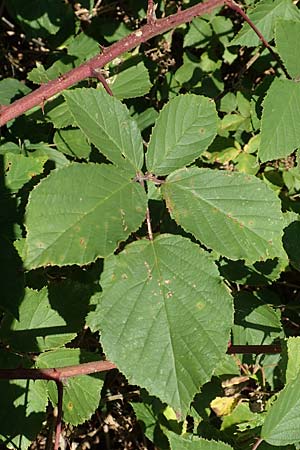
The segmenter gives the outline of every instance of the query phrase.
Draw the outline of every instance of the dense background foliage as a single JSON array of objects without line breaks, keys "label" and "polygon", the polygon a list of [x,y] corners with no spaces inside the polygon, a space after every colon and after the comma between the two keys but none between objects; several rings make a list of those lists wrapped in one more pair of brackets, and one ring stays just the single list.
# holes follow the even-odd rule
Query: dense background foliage
[{"label": "dense background foliage", "polygon": [[[62,442],[67,446],[131,449],[229,449],[276,448],[297,449],[300,445],[299,339],[300,199],[299,145],[300,141],[300,11],[296,0],[246,0],[241,5],[272,47],[270,52],[238,14],[225,6],[153,39],[111,61],[102,72],[109,89],[95,75],[9,122],[0,132],[0,242],[1,286],[0,369],[23,367],[41,368],[73,365],[106,358],[114,362],[120,371],[69,378],[64,385]],[[147,1],[8,0],[1,3],[1,58],[0,105],[7,105],[88,60],[146,23]],[[55,383],[38,380],[0,380],[0,440],[7,448],[48,448],[52,441],[57,395]],[[228,343],[235,345],[281,344],[281,354],[226,354]],[[200,2],[157,0],[156,15],[159,19]]]}]

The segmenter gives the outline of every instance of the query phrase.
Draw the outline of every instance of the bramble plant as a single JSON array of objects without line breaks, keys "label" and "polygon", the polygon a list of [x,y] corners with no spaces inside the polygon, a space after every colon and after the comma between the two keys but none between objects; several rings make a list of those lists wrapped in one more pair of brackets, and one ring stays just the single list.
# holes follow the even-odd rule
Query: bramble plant
[{"label": "bramble plant", "polygon": [[109,387],[107,376],[114,369],[139,389],[138,401],[131,400],[131,407],[147,438],[156,448],[176,450],[300,448],[299,335],[300,206],[299,200],[300,86],[300,9],[292,0],[245,0],[242,6],[231,0],[120,2],[118,15],[112,2],[44,0],[11,0],[4,2],[3,37],[8,41],[19,34],[24,42],[24,60],[33,52],[35,61],[17,62],[5,46],[1,50],[4,63],[0,85],[1,239],[0,416],[0,440],[6,447],[24,450],[46,429],[51,443],[53,428],[45,413],[56,406],[54,448],[58,449],[63,422],[72,428],[87,421],[98,408],[105,408]]}]

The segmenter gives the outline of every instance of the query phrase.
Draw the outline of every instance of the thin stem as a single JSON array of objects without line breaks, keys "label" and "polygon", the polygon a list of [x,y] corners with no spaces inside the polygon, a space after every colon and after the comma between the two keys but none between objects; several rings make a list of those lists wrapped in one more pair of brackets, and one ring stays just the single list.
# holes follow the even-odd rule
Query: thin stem
[{"label": "thin stem", "polygon": [[262,438],[258,438],[255,444],[253,445],[252,450],[256,450],[263,441],[263,440]]},{"label": "thin stem", "polygon": [[281,345],[279,344],[273,344],[271,345],[232,345],[228,348],[227,353],[228,354],[276,354],[281,353]]},{"label": "thin stem", "polygon": [[151,224],[151,220],[149,207],[147,207],[146,214],[146,219],[148,232],[149,240],[152,241],[153,241],[153,234]]},{"label": "thin stem", "polygon": [[155,183],[156,184],[160,185],[166,182],[164,181],[166,180],[162,180],[156,177],[152,174],[147,173],[145,174],[140,174],[140,173],[136,175],[136,177],[132,180],[135,181],[139,181],[137,182],[146,181],[151,181]]},{"label": "thin stem", "polygon": [[62,381],[56,381],[58,395],[58,399],[57,410],[58,410],[57,414],[55,432],[55,437],[54,450],[58,450],[59,449],[59,445],[62,427],[62,418],[63,398],[63,385]]},{"label": "thin stem", "polygon": [[[147,205],[146,214],[146,221],[147,225],[148,235],[150,241],[153,241],[153,235],[151,223],[150,211],[148,206]],[[144,189],[145,191],[146,189],[145,184],[145,180],[138,174],[137,173],[136,179]]]},{"label": "thin stem", "polygon": [[208,0],[164,18],[158,19],[149,24],[145,25],[119,41],[104,49],[101,54],[94,57],[83,64],[62,75],[56,79],[42,85],[36,90],[7,106],[0,107],[0,126],[17,117],[36,106],[40,106],[43,102],[60,93],[65,89],[89,77],[93,77],[95,69],[100,69],[120,55],[133,49],[142,43],[156,36],[164,33],[184,23],[189,22],[194,18],[206,14],[223,5],[225,0]]},{"label": "thin stem", "polygon": [[[28,369],[24,368],[6,369],[0,369],[0,379],[30,379],[35,380],[39,379],[44,380],[62,381],[65,379],[81,375],[85,375],[107,371],[118,368],[115,364],[109,361],[98,361],[94,362],[84,363],[77,365],[57,368],[39,369]],[[232,345],[227,349],[227,354],[276,354],[281,352],[281,348],[280,344],[275,344],[271,345]]]},{"label": "thin stem", "polygon": [[109,361],[96,361],[94,362],[84,363],[77,365],[58,368],[38,369],[27,369],[23,368],[9,369],[0,369],[0,379],[30,379],[34,380],[38,379],[58,381],[62,381],[67,378],[69,378],[80,375],[86,375],[99,372],[108,371],[116,368],[115,364]]},{"label": "thin stem", "polygon": [[258,37],[264,45],[269,51],[273,57],[278,63],[282,69],[285,75],[288,79],[292,79],[291,78],[277,53],[275,53],[273,49],[260,31],[248,16],[238,4],[233,0],[225,0],[225,2],[229,8],[230,8],[238,13],[249,25],[257,35]]}]

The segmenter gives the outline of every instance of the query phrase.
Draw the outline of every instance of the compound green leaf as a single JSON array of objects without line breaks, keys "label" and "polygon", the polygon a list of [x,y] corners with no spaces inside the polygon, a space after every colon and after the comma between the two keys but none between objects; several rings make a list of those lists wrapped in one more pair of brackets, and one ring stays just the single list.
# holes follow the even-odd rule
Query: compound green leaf
[{"label": "compound green leaf", "polygon": [[70,282],[61,282],[48,288],[44,287],[39,292],[28,288],[25,290],[24,297],[19,307],[18,319],[13,318],[9,313],[5,315],[1,325],[0,335],[2,340],[8,344],[15,350],[22,352],[39,352],[59,347],[72,340],[83,327],[88,308],[91,289],[77,282],[74,281]]},{"label": "compound green leaf", "polygon": [[261,437],[268,443],[275,446],[283,446],[295,443],[300,441],[300,376],[299,373],[293,381],[288,383],[280,393],[277,399],[268,412],[261,433]]},{"label": "compound green leaf", "polygon": [[131,244],[121,253],[106,260],[102,283],[103,293],[99,305],[91,318],[95,327],[96,317],[101,334],[101,342],[108,358],[116,363],[118,367],[132,383],[145,387],[148,391],[173,407],[178,415],[186,413],[190,403],[201,385],[209,380],[213,371],[226,351],[232,319],[232,300],[218,273],[217,268],[208,254],[187,239],[177,235],[161,235],[151,242],[143,240]]},{"label": "compound green leaf", "polygon": [[276,42],[276,49],[288,72],[291,77],[298,80],[300,75],[300,63],[299,59],[300,49],[300,21],[284,20],[280,20],[276,22],[275,38]]},{"label": "compound green leaf", "polygon": [[113,165],[83,164],[73,163],[61,169],[54,171],[30,193],[26,216],[27,242],[26,266],[32,268],[48,265],[88,264],[99,257],[105,257],[114,251],[122,240],[126,239],[130,233],[138,228],[145,217],[146,207],[146,195],[141,186],[131,180],[128,172],[123,172]]},{"label": "compound green leaf", "polygon": [[275,79],[268,91],[263,104],[263,109],[261,129],[261,138],[258,156],[262,162],[286,157],[296,149],[300,144],[300,129],[298,125],[300,118],[300,84],[290,80]]},{"label": "compound green leaf", "polygon": [[125,169],[126,165],[130,167],[133,173],[140,170],[143,164],[143,147],[141,134],[136,123],[131,117],[127,108],[117,99],[108,95],[104,90],[96,90],[90,89],[78,89],[67,92],[64,94],[70,111],[79,127],[90,141],[111,161],[121,168]]},{"label": "compound green leaf", "polygon": [[[63,419],[67,422],[73,425],[77,425],[82,423],[90,418],[97,408],[99,404],[104,375],[99,374],[85,375],[69,378],[64,385],[63,406]],[[79,349],[60,349],[41,354],[37,359],[36,364],[38,368],[46,368],[76,365],[83,363],[95,361],[99,361],[99,357],[95,354],[86,352]],[[57,403],[57,388],[55,382],[48,382],[48,392],[51,402],[56,405]]]},{"label": "compound green leaf", "polygon": [[209,440],[204,439],[193,436],[190,438],[188,438],[188,434],[186,437],[178,435],[169,431],[168,430],[167,434],[170,444],[172,450],[233,450],[233,448],[229,445],[219,441]]},{"label": "compound green leaf", "polygon": [[[263,35],[268,42],[274,38],[274,32],[275,24],[277,19],[289,19],[300,20],[300,13],[296,6],[289,0],[261,0],[252,11],[248,13],[249,17]],[[241,30],[235,38],[231,41],[231,45],[257,46],[260,42],[259,38],[249,25],[245,22]]]},{"label": "compound green leaf", "polygon": [[244,259],[249,263],[276,257],[283,252],[282,245],[283,223],[280,202],[276,195],[261,181],[253,176],[235,172],[218,171],[209,169],[190,168],[179,170],[171,174],[162,186],[162,192],[171,215],[179,225],[192,234],[208,247],[233,260]]},{"label": "compound green leaf", "polygon": [[171,100],[162,110],[155,124],[147,151],[147,167],[148,171],[157,175],[166,175],[174,170],[191,163],[203,153],[211,143],[216,135],[217,131],[217,116],[215,106],[211,99],[201,96],[190,94],[185,95],[180,95]]}]

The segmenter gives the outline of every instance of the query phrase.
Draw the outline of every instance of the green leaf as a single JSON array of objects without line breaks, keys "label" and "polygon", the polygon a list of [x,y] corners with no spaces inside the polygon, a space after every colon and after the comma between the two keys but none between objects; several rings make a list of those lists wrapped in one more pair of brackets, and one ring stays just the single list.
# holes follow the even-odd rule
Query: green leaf
[{"label": "green leaf", "polygon": [[122,240],[124,240],[139,227],[145,216],[146,210],[146,194],[140,185],[132,181],[128,173],[110,165],[84,164],[73,163],[61,169],[54,171],[33,190],[30,195],[26,213],[27,249],[26,266],[32,268],[48,265],[88,264],[99,257],[105,257],[114,251]]},{"label": "green leaf", "polygon": [[17,98],[29,93],[31,91],[30,90],[25,84],[18,80],[13,78],[7,78],[0,81],[0,104],[3,105],[7,105]]},{"label": "green leaf", "polygon": [[64,17],[67,11],[67,6],[59,0],[43,0],[42,2],[39,0],[28,0],[24,2],[21,0],[9,0],[6,5],[11,15],[17,19],[17,20],[22,26],[27,34],[32,37],[49,37],[49,35],[56,34],[62,25]]},{"label": "green leaf", "polygon": [[0,380],[1,407],[0,418],[1,422],[0,435],[0,442],[6,443],[7,448],[12,448],[20,450],[27,450],[36,437],[41,428],[45,418],[45,414],[47,403],[47,396],[44,387],[44,381],[40,380],[20,380],[8,381]]},{"label": "green leaf", "polygon": [[240,172],[241,172],[254,175],[259,171],[259,165],[256,156],[244,152],[239,154],[235,160],[236,165],[236,169]]},{"label": "green leaf", "polygon": [[[232,39],[234,32],[232,25],[232,20],[228,17],[223,16],[225,15],[216,15],[212,18],[211,23],[211,25],[214,32],[218,39],[222,44],[225,48],[229,45],[229,41]],[[223,57],[225,56],[226,50],[225,51]]]},{"label": "green leaf", "polygon": [[140,170],[143,164],[143,147],[141,134],[136,123],[131,117],[126,107],[118,100],[110,96],[103,90],[98,91],[91,89],[77,89],[65,93],[64,95],[71,113],[79,127],[90,141],[109,159],[115,164],[121,168],[125,169],[126,165],[130,167],[133,173]]},{"label": "green leaf", "polygon": [[[47,104],[46,103],[45,110],[45,119],[52,122],[55,128],[66,128],[66,127],[75,125],[75,122],[73,118],[65,101],[61,102],[57,106],[53,107],[54,103],[54,102],[49,104],[49,109]],[[58,97],[57,101],[61,100],[61,97]]]},{"label": "green leaf", "polygon": [[101,281],[103,292],[99,307],[88,318],[101,329],[101,340],[105,353],[110,360],[114,361],[130,382],[145,387],[148,391],[173,407],[178,415],[186,413],[190,403],[201,385],[209,380],[215,367],[226,352],[230,328],[232,323],[232,300],[220,278],[217,269],[209,255],[197,246],[181,236],[161,235],[151,242],[143,240],[131,244],[117,256],[113,256],[105,262],[105,268]]},{"label": "green leaf", "polygon": [[4,156],[4,164],[5,182],[6,188],[12,192],[16,192],[27,182],[33,177],[39,174],[43,171],[43,167],[48,158],[46,156],[38,157],[27,157],[20,154],[6,153]]},{"label": "green leaf", "polygon": [[284,212],[284,218],[286,222],[286,227],[284,228],[283,243],[284,248],[288,256],[290,264],[296,269],[300,272],[300,243],[298,238],[300,231],[300,218],[299,214],[294,213],[290,212]]},{"label": "green leaf", "polygon": [[300,129],[297,124],[300,120],[300,84],[289,80],[275,79],[270,87],[264,100],[261,129],[261,138],[258,156],[262,162],[286,157],[296,149],[300,144]]},{"label": "green leaf", "polygon": [[300,441],[300,393],[299,389],[300,385],[300,375],[298,374],[296,378],[291,383],[290,381],[280,393],[277,399],[268,412],[261,433],[261,437],[268,443],[275,446],[282,446],[295,443]]},{"label": "green leaf", "polygon": [[148,93],[151,87],[151,83],[149,78],[149,74],[143,62],[141,62],[107,79],[107,81],[115,97],[121,100],[126,98],[130,98],[139,97],[144,95]]},{"label": "green leaf", "polygon": [[54,142],[56,145],[58,150],[70,156],[87,159],[91,151],[91,147],[87,141],[81,130],[77,129],[69,129],[67,130],[57,130],[54,136]]},{"label": "green leaf", "polygon": [[171,450],[233,450],[233,447],[229,446],[229,445],[219,441],[212,440],[208,440],[190,435],[190,437],[186,436],[180,436],[169,431],[168,430],[167,435],[170,442]]},{"label": "green leaf", "polygon": [[83,327],[86,313],[87,314],[91,289],[77,282],[74,281],[70,282],[61,282],[57,285],[50,286],[48,289],[45,287],[39,291],[26,288],[23,299],[19,307],[18,319],[14,318],[7,313],[2,321],[0,333],[1,339],[8,344],[15,350],[22,352],[39,352],[59,347],[72,340]]},{"label": "green leaf", "polygon": [[196,17],[191,23],[189,27],[189,31],[187,33],[184,38],[184,47],[193,46],[204,47],[208,42],[212,36],[212,30],[210,24],[206,20],[201,17]]},{"label": "green leaf", "polygon": [[150,126],[153,125],[158,116],[158,112],[154,108],[150,107],[151,108],[148,108],[140,114],[136,114],[133,116],[136,121],[138,126],[141,132]]},{"label": "green leaf", "polygon": [[116,22],[110,21],[106,19],[100,26],[101,35],[105,38],[107,42],[112,43],[120,40],[125,37],[129,35],[131,31],[125,24],[124,22]]},{"label": "green leaf", "polygon": [[265,298],[261,298],[249,292],[244,292],[242,291],[235,296],[235,323],[233,327],[233,340],[234,344],[245,345],[254,345],[271,344],[274,340],[280,336],[281,332],[280,311],[276,311],[269,305],[264,302],[272,299],[265,295]]},{"label": "green leaf", "polygon": [[39,143],[41,144],[33,144],[28,147],[29,150],[34,150],[34,157],[45,157],[49,160],[53,162],[55,164],[55,168],[61,168],[65,166],[70,164],[70,162],[66,157],[64,154],[53,148],[43,143]]},{"label": "green leaf", "polygon": [[63,53],[63,56],[55,61],[49,68],[45,69],[42,63],[36,62],[36,67],[31,70],[27,76],[27,79],[37,84],[43,84],[60,77],[61,75],[74,68],[76,60],[76,57]]},{"label": "green leaf", "polygon": [[[261,0],[251,12],[247,13],[250,19],[256,26],[268,42],[274,38],[274,32],[275,24],[277,19],[289,19],[300,20],[300,13],[296,6],[289,0]],[[256,46],[261,42],[256,34],[249,25],[245,22],[241,30],[235,38],[231,41],[231,45]]]},{"label": "green leaf", "polygon": [[59,129],[69,127],[67,126],[72,126],[76,127],[75,121],[69,110],[67,104],[62,95],[60,95],[50,102],[47,102],[44,107],[44,112],[40,109],[31,114],[30,117],[40,122],[52,122],[55,128]]},{"label": "green leaf", "polygon": [[235,131],[240,128],[243,124],[245,124],[247,120],[245,117],[238,113],[231,113],[233,114],[228,114],[223,117],[219,124],[218,133],[221,136],[226,136],[228,135],[228,131]]},{"label": "green leaf", "polygon": [[169,444],[166,436],[164,435],[160,426],[160,422],[165,423],[167,422],[165,416],[163,416],[163,412],[165,408],[165,406],[158,398],[147,395],[145,391],[141,391],[142,402],[131,402],[131,405],[145,435],[149,440],[153,442],[155,446],[162,450],[169,450]]},{"label": "green leaf", "polygon": [[[47,403],[47,397],[44,380],[0,380],[0,396],[1,400],[0,417],[0,442],[5,444],[5,448],[9,448],[21,450],[27,450],[30,444],[36,437],[42,426],[42,424],[45,419],[45,414]],[[28,360],[14,354],[0,350],[0,365],[1,369],[23,367],[28,367]]]},{"label": "green leaf", "polygon": [[234,409],[230,415],[227,415],[222,418],[222,424],[221,429],[224,430],[228,429],[229,433],[233,426],[235,430],[236,429],[235,425],[240,424],[246,427],[247,430],[254,429],[261,426],[264,421],[264,414],[252,412],[250,408],[248,403],[240,402]]},{"label": "green leaf", "polygon": [[288,72],[291,77],[298,80],[300,75],[300,64],[299,60],[300,48],[300,21],[284,20],[278,20],[276,23],[275,39],[276,43],[276,49]]},{"label": "green leaf", "polygon": [[70,44],[67,48],[68,54],[77,57],[80,63],[93,57],[99,54],[100,50],[99,43],[91,37],[82,32],[80,34],[73,38]]},{"label": "green leaf", "polygon": [[244,261],[240,260],[236,261],[232,261],[224,258],[219,261],[219,270],[221,275],[228,280],[238,284],[244,284],[258,286],[272,284],[273,281],[277,280],[288,265],[287,255],[285,258],[279,258],[269,259],[265,261],[255,263],[251,265],[246,265]]},{"label": "green leaf", "polygon": [[187,231],[191,233],[208,247],[231,259],[244,259],[249,263],[276,257],[283,252],[281,239],[283,226],[280,201],[274,193],[261,181],[253,176],[235,172],[218,171],[209,169],[190,168],[179,170],[171,174],[162,186],[162,192],[172,217]]},{"label": "green leaf", "polygon": [[[63,420],[73,425],[77,425],[89,419],[99,405],[101,391],[103,384],[104,374],[94,374],[92,375],[85,375],[69,378],[64,384],[63,407]],[[47,352],[40,355],[37,359],[36,364],[38,368],[42,368],[61,367],[95,361],[99,361],[99,357],[95,354],[86,352],[79,349],[59,349],[59,350]],[[48,384],[48,392],[50,399],[53,404],[57,404],[57,388],[55,382],[51,381]]]},{"label": "green leaf", "polygon": [[300,371],[300,337],[292,337],[287,340],[288,360],[286,374],[286,382],[288,383],[298,376]]},{"label": "green leaf", "polygon": [[216,135],[217,129],[217,116],[214,103],[208,98],[191,94],[181,95],[174,98],[162,109],[154,127],[148,148],[147,155],[147,167],[148,171],[157,175],[165,175],[180,167],[191,163],[203,153],[211,143]]}]

